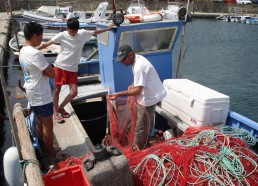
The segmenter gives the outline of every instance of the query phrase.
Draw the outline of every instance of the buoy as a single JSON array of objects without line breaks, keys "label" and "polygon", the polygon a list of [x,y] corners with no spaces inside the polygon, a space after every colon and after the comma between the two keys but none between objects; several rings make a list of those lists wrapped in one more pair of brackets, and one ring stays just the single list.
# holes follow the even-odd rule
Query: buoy
[{"label": "buoy", "polygon": [[3,161],[4,165],[4,172],[5,178],[8,184],[8,185],[13,186],[19,186],[19,185],[23,186],[24,184],[23,182],[22,169],[19,162],[19,156],[18,152],[17,147],[11,147],[5,152]]},{"label": "buoy", "polygon": [[162,15],[158,13],[150,13],[146,14],[132,14],[124,15],[125,19],[127,19],[131,22],[129,23],[137,23],[148,22],[152,22],[161,21],[162,19]]}]

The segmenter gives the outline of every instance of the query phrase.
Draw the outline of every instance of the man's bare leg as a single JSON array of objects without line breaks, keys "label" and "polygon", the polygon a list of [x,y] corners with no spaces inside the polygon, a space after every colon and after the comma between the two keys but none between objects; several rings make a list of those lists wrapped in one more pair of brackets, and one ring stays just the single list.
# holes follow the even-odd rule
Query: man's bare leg
[{"label": "man's bare leg", "polygon": [[54,135],[53,132],[53,120],[52,115],[44,117],[39,117],[42,124],[43,130],[43,140],[45,147],[45,148],[47,151],[50,158],[56,157],[55,156],[54,152],[53,135]]},{"label": "man's bare leg", "polygon": [[69,84],[70,92],[66,97],[59,107],[59,109],[64,109],[65,105],[72,101],[74,97],[76,97],[78,93],[78,88],[77,84]]},{"label": "man's bare leg", "polygon": [[59,95],[61,90],[61,86],[63,85],[55,85],[54,88],[53,98],[54,110],[53,109],[54,113],[54,116],[58,116],[59,104],[58,106],[59,100]]}]

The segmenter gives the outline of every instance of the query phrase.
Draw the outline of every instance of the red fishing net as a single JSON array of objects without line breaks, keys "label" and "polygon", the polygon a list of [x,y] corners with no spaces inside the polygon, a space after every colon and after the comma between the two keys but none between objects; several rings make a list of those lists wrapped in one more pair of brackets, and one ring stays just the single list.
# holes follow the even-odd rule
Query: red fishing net
[{"label": "red fishing net", "polygon": [[[109,128],[110,132],[109,141],[107,145],[110,145],[115,146],[122,150],[124,154],[131,153],[133,149],[134,142],[135,136],[135,130],[136,126],[138,105],[136,99],[136,97],[130,96],[131,97],[123,98],[119,98],[114,101],[112,101],[107,98],[107,104],[109,120],[110,124]],[[143,131],[142,135],[147,137],[146,138],[146,143],[149,132],[149,120],[145,110],[145,113],[143,118],[144,124],[148,130]]]},{"label": "red fishing net", "polygon": [[134,97],[130,97],[125,99],[119,99],[114,103],[107,99],[110,122],[110,145],[114,145],[121,149],[128,159],[131,170],[134,175],[136,186],[145,185],[168,185],[183,186],[188,185],[195,186],[218,185],[226,185],[230,186],[235,185],[258,185],[258,155],[253,152],[242,140],[222,132],[218,127],[189,127],[180,138],[172,138],[154,145],[151,147],[136,152],[132,152],[132,148],[134,136],[135,124],[137,117],[137,104]]}]

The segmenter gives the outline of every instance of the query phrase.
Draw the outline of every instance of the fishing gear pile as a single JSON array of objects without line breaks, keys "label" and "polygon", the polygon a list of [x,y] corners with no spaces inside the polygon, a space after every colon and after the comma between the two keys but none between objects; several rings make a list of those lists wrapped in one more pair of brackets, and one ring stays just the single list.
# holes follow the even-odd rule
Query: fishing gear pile
[{"label": "fishing gear pile", "polygon": [[[170,185],[183,186],[187,185],[196,186],[204,186],[225,185],[230,186],[234,185],[245,186],[258,185],[258,156],[250,147],[256,144],[256,139],[247,133],[239,129],[235,129],[227,126],[221,127],[214,127],[208,126],[195,128],[190,126],[181,137],[169,139],[153,145],[153,146],[144,150],[133,152],[132,148],[137,110],[137,103],[132,98],[121,100],[116,100],[115,106],[108,100],[108,106],[110,121],[110,140],[111,144],[121,149],[128,159],[131,170],[134,173],[135,185]],[[122,112],[124,117],[120,118]]]}]

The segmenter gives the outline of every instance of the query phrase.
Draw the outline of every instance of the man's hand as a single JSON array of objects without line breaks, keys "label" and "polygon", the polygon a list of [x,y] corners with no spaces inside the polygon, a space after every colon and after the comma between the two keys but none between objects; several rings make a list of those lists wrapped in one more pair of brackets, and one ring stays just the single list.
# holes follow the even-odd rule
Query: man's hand
[{"label": "man's hand", "polygon": [[134,89],[134,85],[132,83],[128,88],[128,90],[133,89]]},{"label": "man's hand", "polygon": [[107,97],[108,99],[113,100],[117,99],[118,95],[116,93],[114,94],[108,94]]},{"label": "man's hand", "polygon": [[110,25],[109,23],[109,27],[108,30],[110,31],[114,25],[112,22]]}]

